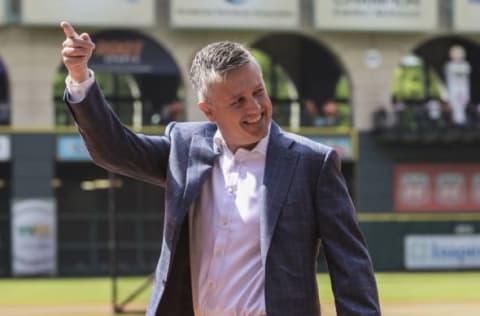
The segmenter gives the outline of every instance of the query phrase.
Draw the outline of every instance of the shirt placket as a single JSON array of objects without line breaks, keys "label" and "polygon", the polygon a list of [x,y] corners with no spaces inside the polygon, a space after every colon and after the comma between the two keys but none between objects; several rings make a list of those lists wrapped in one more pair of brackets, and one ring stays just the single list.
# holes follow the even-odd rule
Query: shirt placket
[{"label": "shirt placket", "polygon": [[213,257],[211,261],[208,273],[207,284],[208,288],[206,298],[204,309],[204,315],[211,316],[213,311],[209,307],[213,307],[217,305],[215,292],[218,288],[218,281],[221,281],[222,271],[225,264],[225,251],[228,245],[229,233],[231,229],[232,211],[235,207],[235,198],[238,179],[238,167],[232,156],[226,158],[225,165],[221,167],[224,174],[224,187],[221,194],[214,196],[215,203],[216,221],[215,225],[216,229],[213,251]]}]

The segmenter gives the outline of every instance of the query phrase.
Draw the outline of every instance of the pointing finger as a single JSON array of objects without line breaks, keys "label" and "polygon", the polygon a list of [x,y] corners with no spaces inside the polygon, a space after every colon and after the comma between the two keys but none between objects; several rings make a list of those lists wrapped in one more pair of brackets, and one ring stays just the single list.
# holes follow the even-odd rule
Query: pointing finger
[{"label": "pointing finger", "polygon": [[64,33],[65,33],[66,37],[71,38],[78,38],[78,34],[76,33],[74,29],[70,23],[66,21],[62,21],[60,25],[63,29]]}]

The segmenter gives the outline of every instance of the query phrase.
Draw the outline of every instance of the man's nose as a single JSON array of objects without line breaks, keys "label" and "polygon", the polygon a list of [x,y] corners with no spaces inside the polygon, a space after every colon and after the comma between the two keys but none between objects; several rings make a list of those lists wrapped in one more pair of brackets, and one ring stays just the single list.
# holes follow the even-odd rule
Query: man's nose
[{"label": "man's nose", "polygon": [[255,97],[252,97],[248,99],[247,107],[247,111],[248,113],[252,113],[256,114],[261,109],[261,105]]}]

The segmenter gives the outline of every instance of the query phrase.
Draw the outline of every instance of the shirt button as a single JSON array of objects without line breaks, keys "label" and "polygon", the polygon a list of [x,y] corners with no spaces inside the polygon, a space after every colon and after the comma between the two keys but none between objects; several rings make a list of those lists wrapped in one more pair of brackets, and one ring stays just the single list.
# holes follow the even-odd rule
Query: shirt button
[{"label": "shirt button", "polygon": [[228,193],[232,194],[233,192],[234,191],[232,186],[228,186],[227,189]]}]

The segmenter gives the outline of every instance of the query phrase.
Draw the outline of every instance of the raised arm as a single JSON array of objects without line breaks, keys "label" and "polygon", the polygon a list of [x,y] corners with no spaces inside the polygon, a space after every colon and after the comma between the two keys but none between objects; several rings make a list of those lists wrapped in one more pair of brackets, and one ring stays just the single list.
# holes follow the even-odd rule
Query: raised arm
[{"label": "raised arm", "polygon": [[[170,142],[169,135],[163,136],[150,136],[134,133],[124,126],[108,104],[103,94],[95,82],[93,76],[88,82],[89,76],[88,62],[95,47],[90,37],[87,33],[78,34],[70,24],[64,21],[61,25],[66,37],[63,43],[62,56],[70,78],[67,82],[67,86],[75,84],[81,91],[77,91],[81,97],[76,97],[74,101],[69,93],[72,89],[67,89],[64,99],[68,106],[70,111],[78,126],[79,131],[94,162],[98,165],[110,171],[154,184],[161,185],[165,184],[170,148]],[[86,87],[80,83],[87,83]]]}]

